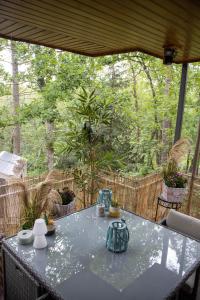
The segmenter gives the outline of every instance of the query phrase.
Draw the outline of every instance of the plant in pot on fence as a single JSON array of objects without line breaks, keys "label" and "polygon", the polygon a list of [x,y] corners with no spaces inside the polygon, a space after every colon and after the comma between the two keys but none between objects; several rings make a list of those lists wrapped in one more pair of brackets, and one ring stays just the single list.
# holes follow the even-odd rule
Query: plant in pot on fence
[{"label": "plant in pot on fence", "polygon": [[109,213],[110,217],[119,218],[120,216],[120,208],[118,202],[114,200],[112,200],[111,205],[109,208]]},{"label": "plant in pot on fence", "polygon": [[56,227],[55,224],[54,220],[51,218],[50,219],[50,215],[48,215],[45,211],[44,218],[47,228],[47,232],[46,235],[49,235],[47,236],[54,234],[55,232]]},{"label": "plant in pot on fence", "polygon": [[62,199],[62,203],[61,204],[59,203],[56,204],[57,213],[60,217],[61,216],[68,214],[73,213],[75,209],[75,193],[68,188],[69,187],[64,187],[62,191],[58,191]]},{"label": "plant in pot on fence", "polygon": [[183,158],[187,153],[189,149],[190,145],[189,141],[186,139],[180,139],[180,140],[176,142],[172,148],[169,153],[167,164],[163,167],[163,177],[162,194],[163,198],[167,201],[176,203],[177,202],[182,202],[184,199],[185,194],[186,196],[187,186],[187,179],[179,170],[179,164]]}]

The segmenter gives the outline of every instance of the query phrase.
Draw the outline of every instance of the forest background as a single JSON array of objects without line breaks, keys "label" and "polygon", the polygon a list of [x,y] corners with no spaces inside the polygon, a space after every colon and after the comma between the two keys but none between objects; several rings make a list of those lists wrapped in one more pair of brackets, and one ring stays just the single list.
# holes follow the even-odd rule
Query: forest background
[{"label": "forest background", "polygon": [[[161,60],[141,53],[132,53],[93,58],[20,42],[0,40],[0,151],[6,150],[20,155],[28,160],[28,175],[37,175],[53,168],[67,169],[72,168],[78,169],[88,167],[92,173],[99,169],[109,169],[132,175],[144,175],[157,171],[166,160],[167,154],[173,143],[180,83],[181,65],[174,64],[170,66],[163,65]],[[185,108],[182,132],[182,136],[188,138],[191,142],[192,148],[182,167],[185,172],[190,171],[195,143],[200,112],[200,63],[190,63],[189,67]]]}]

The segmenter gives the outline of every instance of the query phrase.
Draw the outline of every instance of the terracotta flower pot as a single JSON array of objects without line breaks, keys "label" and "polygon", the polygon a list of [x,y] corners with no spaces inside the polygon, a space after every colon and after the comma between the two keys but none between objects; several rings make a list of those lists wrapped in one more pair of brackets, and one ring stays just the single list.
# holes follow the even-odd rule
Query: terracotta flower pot
[{"label": "terracotta flower pot", "polygon": [[163,198],[167,201],[176,203],[178,202],[182,202],[184,199],[184,197],[186,194],[187,189],[185,188],[175,188],[166,186],[166,185],[163,181],[162,190],[162,194]]}]

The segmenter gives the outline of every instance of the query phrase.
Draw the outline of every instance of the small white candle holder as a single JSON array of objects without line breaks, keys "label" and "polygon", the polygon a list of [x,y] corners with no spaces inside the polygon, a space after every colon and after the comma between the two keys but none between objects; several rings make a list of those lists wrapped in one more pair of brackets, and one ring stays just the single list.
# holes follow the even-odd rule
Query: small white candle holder
[{"label": "small white candle holder", "polygon": [[37,249],[41,249],[46,247],[47,245],[47,241],[45,235],[47,232],[47,227],[44,220],[44,219],[39,218],[41,219],[36,219],[34,225],[33,230],[34,240],[33,247]]},{"label": "small white candle holder", "polygon": [[105,205],[103,204],[97,204],[96,209],[96,215],[99,217],[104,217],[105,215]]}]

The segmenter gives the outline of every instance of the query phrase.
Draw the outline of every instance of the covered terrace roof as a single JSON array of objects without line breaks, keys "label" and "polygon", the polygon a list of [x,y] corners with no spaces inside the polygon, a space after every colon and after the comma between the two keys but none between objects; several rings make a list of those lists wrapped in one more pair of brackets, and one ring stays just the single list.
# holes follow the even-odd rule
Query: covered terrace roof
[{"label": "covered terrace roof", "polygon": [[4,1],[0,0],[0,36],[13,39],[60,49],[90,56],[100,56],[109,54],[139,51],[152,55],[156,57],[163,58],[163,46],[174,46],[177,50],[177,54],[174,61],[178,63],[200,61],[200,1],[196,0],[170,0],[166,1],[154,0],[69,0],[31,0],[27,1],[17,0],[10,0]]}]

